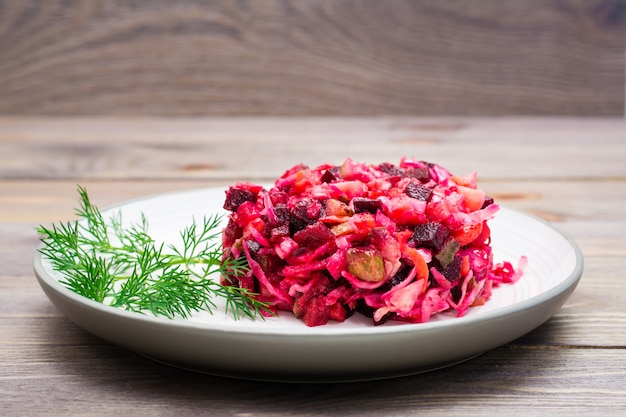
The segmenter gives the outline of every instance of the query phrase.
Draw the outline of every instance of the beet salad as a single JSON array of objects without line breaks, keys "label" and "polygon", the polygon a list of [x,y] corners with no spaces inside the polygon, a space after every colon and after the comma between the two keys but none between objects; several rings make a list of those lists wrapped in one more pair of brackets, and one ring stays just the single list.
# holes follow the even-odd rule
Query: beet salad
[{"label": "beet salad", "polygon": [[453,311],[460,317],[471,307],[481,305],[489,299],[494,286],[515,282],[522,274],[526,259],[522,257],[515,268],[510,262],[494,263],[488,223],[500,207],[477,186],[475,173],[465,176],[456,176],[437,164],[404,158],[398,163],[365,164],[348,159],[340,166],[323,165],[313,168],[299,164],[285,172],[270,189],[249,183],[239,183],[227,189],[224,208],[230,212],[228,223],[223,232],[224,257],[245,257],[250,268],[245,275],[222,277],[222,283],[246,288],[258,294],[257,299],[271,303],[275,312],[290,311],[308,326],[324,325],[330,321],[343,321],[356,312],[372,318],[374,324],[381,324],[388,320],[425,322],[438,312]]}]

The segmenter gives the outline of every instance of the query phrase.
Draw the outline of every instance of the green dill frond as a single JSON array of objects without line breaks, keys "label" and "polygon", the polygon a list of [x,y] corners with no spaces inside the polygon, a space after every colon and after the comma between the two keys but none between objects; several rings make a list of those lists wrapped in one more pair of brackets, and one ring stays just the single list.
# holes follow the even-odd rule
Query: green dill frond
[{"label": "green dill frond", "polygon": [[199,224],[195,220],[180,232],[181,244],[157,244],[148,232],[148,220],[142,212],[140,223],[124,226],[121,211],[115,211],[107,220],[91,201],[85,188],[78,186],[79,206],[76,210],[79,220],[65,223],[54,224],[50,227],[41,226],[37,228],[42,245],[39,251],[63,277],[59,282],[78,294],[88,298],[139,313],[150,313],[158,316],[187,318],[195,312],[202,310],[212,312],[216,309],[215,298],[224,298],[227,312],[237,319],[244,317],[254,319],[272,313],[269,304],[257,300],[254,293],[236,286],[222,285],[211,278],[217,274],[229,276],[247,273],[248,267],[246,259],[223,259],[223,251],[220,241],[222,215],[207,216]]}]

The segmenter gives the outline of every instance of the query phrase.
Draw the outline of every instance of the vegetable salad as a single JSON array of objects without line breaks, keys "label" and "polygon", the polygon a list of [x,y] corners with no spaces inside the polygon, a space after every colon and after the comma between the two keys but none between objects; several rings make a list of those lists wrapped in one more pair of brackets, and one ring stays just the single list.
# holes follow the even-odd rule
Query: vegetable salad
[{"label": "vegetable salad", "polygon": [[390,320],[425,322],[438,313],[452,311],[461,317],[473,306],[481,305],[489,299],[495,286],[516,282],[522,275],[526,260],[523,256],[515,268],[509,261],[494,264],[488,222],[496,215],[499,206],[478,187],[476,172],[465,176],[455,176],[440,165],[403,157],[399,163],[364,164],[348,159],[339,166],[327,164],[312,168],[300,164],[286,171],[270,189],[250,183],[239,183],[227,189],[224,207],[229,212],[229,221],[222,234],[225,260],[245,258],[250,270],[244,275],[223,275],[221,283],[237,286],[256,293],[259,301],[269,302],[274,312],[291,311],[308,326],[324,325],[331,321],[343,321],[353,314],[364,314],[378,325]]}]

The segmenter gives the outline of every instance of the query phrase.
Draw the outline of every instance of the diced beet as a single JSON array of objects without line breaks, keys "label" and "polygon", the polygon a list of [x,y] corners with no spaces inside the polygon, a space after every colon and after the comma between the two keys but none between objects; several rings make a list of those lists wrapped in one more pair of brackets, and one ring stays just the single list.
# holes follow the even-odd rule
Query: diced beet
[{"label": "diced beet", "polygon": [[[304,222],[308,224],[312,224],[318,218],[321,213],[321,204],[319,201],[309,198],[305,197],[297,201],[294,205],[290,210],[291,217],[295,218]],[[315,206],[318,206],[316,210]],[[314,215],[316,212],[317,216]]]},{"label": "diced beet", "polygon": [[280,204],[287,204],[289,197],[287,193],[281,190],[275,188],[271,188],[269,193],[270,199],[273,205],[276,206]]},{"label": "diced beet", "polygon": [[412,239],[416,246],[422,246],[437,250],[441,250],[449,234],[448,230],[442,223],[435,222],[426,223],[417,225],[414,230],[412,235]]},{"label": "diced beet", "polygon": [[369,318],[373,318],[374,313],[376,309],[368,305],[367,304],[363,298],[359,299],[356,305],[355,310],[359,313]]},{"label": "diced beet", "polygon": [[352,201],[354,207],[355,213],[364,212],[369,212],[375,215],[382,207],[380,200],[375,199],[371,199],[363,197],[356,197],[352,199]]},{"label": "diced beet", "polygon": [[297,233],[299,231],[304,229],[310,223],[307,221],[301,220],[298,218],[291,216],[290,215],[289,222],[290,233],[293,234]]},{"label": "diced beet", "polygon": [[339,179],[339,175],[340,167],[335,167],[328,168],[322,175],[320,179],[321,183],[329,183],[331,182]]},{"label": "diced beet", "polygon": [[273,206],[273,216],[267,215],[267,227],[270,229],[282,227],[284,226],[289,227],[290,219],[290,213],[289,208],[284,203],[279,203]]},{"label": "diced beet", "polygon": [[257,242],[255,240],[249,239],[251,240],[246,240],[246,243],[248,247],[249,252],[252,254],[257,253],[261,247],[261,245]]},{"label": "diced beet", "polygon": [[345,307],[345,306],[339,303],[336,303],[330,306],[329,307],[329,315],[331,320],[333,320],[341,322],[345,321],[345,320],[351,312],[352,311],[349,312]]},{"label": "diced beet", "polygon": [[450,282],[454,282],[458,280],[461,276],[462,257],[455,256],[452,261],[448,263],[445,267],[440,264],[436,265],[436,269]]},{"label": "diced beet", "polygon": [[308,225],[313,223],[316,221],[308,217],[307,211],[312,203],[312,200],[308,198],[304,198],[296,202],[296,203],[289,211],[289,221],[291,232],[294,233],[304,228]]},{"label": "diced beet", "polygon": [[404,174],[404,170],[391,163],[381,163],[378,167],[379,170],[391,176],[401,176]]},{"label": "diced beet", "polygon": [[318,200],[313,200],[312,203],[307,209],[306,213],[308,218],[312,220],[316,220],[320,218],[321,217],[325,216],[325,204],[323,204]]},{"label": "diced beet", "polygon": [[486,195],[485,200],[481,208],[482,209],[483,209],[494,203],[494,199],[491,197],[487,196]]},{"label": "diced beet", "polygon": [[[265,254],[257,257],[257,261],[262,268],[265,272],[266,276],[271,283],[278,285],[283,277],[281,272],[285,265],[285,262],[275,255],[271,254]],[[262,247],[259,251],[260,254],[263,249]]]},{"label": "diced beet", "polygon": [[245,201],[236,208],[236,220],[239,225],[243,227],[253,221],[259,219],[260,215],[260,210],[254,202],[250,201]]},{"label": "diced beet", "polygon": [[462,290],[460,287],[460,285],[457,285],[451,289],[450,292],[454,303],[458,303],[460,301],[462,294]]},{"label": "diced beet", "polygon": [[328,277],[322,274],[314,274],[310,278],[316,282],[309,287],[307,291],[296,298],[293,308],[293,313],[304,322],[307,326],[312,327],[326,324],[330,318],[331,312],[330,307],[326,305],[326,296],[331,289],[330,281]]},{"label": "diced beet", "polygon": [[293,238],[299,245],[311,248],[312,247],[317,247],[326,242],[333,240],[336,237],[324,223],[318,222],[311,225],[309,225],[294,234]]},{"label": "diced beet", "polygon": [[414,178],[422,182],[426,182],[430,180],[430,175],[428,167],[424,166],[422,167],[418,167],[406,169],[403,176],[408,177]]},{"label": "diced beet", "polygon": [[242,230],[237,223],[231,217],[228,222],[226,227],[224,228],[222,236],[223,242],[224,247],[230,247],[234,244],[235,240],[241,236]]},{"label": "diced beet", "polygon": [[411,182],[406,186],[405,191],[406,195],[412,198],[422,201],[428,201],[432,194],[432,189],[425,186],[416,182]]},{"label": "diced beet", "polygon": [[[364,299],[359,299],[355,307],[355,311],[369,318],[374,319],[374,314],[376,309],[368,305],[367,304]],[[385,323],[395,315],[395,313],[390,312],[386,314],[378,321],[372,320],[375,326],[381,325]]]},{"label": "diced beet", "polygon": [[283,225],[272,228],[269,232],[270,236],[270,240],[273,242],[277,241],[281,238],[286,237],[288,237],[290,233],[289,226],[288,224],[284,225]]},{"label": "diced beet", "polygon": [[247,201],[255,202],[256,196],[253,192],[249,190],[245,190],[233,187],[231,187],[226,193],[226,198],[224,203],[223,208],[230,211],[236,211],[239,206],[243,203]]},{"label": "diced beet", "polygon": [[284,204],[280,203],[275,205],[274,209],[277,225],[288,225],[289,223],[290,217],[290,213],[289,208]]},{"label": "diced beet", "polygon": [[413,268],[414,267],[410,266],[403,262],[401,262],[401,266],[394,276],[392,277],[380,287],[380,291],[384,293],[390,290],[395,286],[402,282],[406,279]]},{"label": "diced beet", "polygon": [[304,322],[309,327],[321,326],[327,324],[330,318],[330,311],[329,307],[325,305],[324,297],[320,296],[315,296],[310,298],[306,297],[301,297],[296,300],[294,304],[294,314]]}]

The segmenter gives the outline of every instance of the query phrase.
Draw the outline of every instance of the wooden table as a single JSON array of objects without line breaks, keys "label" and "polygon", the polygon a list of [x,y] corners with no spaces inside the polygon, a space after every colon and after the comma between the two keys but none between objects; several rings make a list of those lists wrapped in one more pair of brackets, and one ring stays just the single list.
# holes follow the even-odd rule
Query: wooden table
[{"label": "wooden table", "polygon": [[[279,119],[68,119],[0,118],[0,416],[50,415],[219,416],[308,416],[517,415],[626,415],[626,198],[626,131],[623,119],[512,118],[492,119],[383,117],[375,118]],[[269,181],[297,162],[313,166],[324,162],[341,163],[346,156],[365,162],[396,162],[404,155],[440,163],[457,174],[479,171],[479,184],[502,204],[543,218],[575,239],[585,255],[585,270],[580,285],[560,312],[544,325],[524,337],[456,366],[416,376],[359,383],[333,384],[286,384],[253,382],[204,375],[164,366],[102,341],[77,327],[54,308],[39,288],[32,270],[32,258],[38,243],[35,226],[72,218],[77,199],[76,184],[84,185],[97,205],[104,206],[148,194],[234,183],[239,180]]]}]

